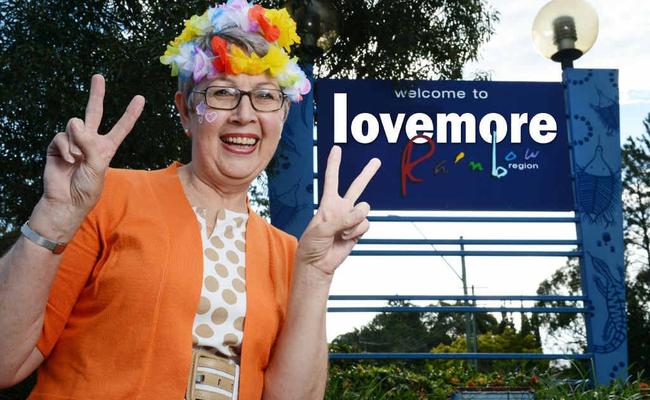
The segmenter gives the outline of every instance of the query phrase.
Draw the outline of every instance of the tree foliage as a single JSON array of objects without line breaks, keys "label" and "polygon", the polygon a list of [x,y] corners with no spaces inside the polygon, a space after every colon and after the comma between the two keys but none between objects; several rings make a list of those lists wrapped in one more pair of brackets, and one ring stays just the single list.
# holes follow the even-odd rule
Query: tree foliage
[{"label": "tree foliage", "polygon": [[625,232],[625,240],[629,250],[628,255],[628,263],[641,269],[648,269],[650,261],[650,113],[643,122],[646,131],[644,135],[638,138],[629,137],[623,147],[622,155],[623,173],[623,187],[624,191],[623,198]]},{"label": "tree foliage", "polygon": [[[465,334],[465,315],[458,313],[442,312],[432,313],[410,312],[389,312],[381,313],[374,317],[372,321],[360,328],[339,336],[333,342],[333,346],[342,346],[348,351],[359,352],[363,351],[376,352],[428,352],[433,348],[441,344],[449,345],[459,337]],[[485,313],[476,313],[475,318],[477,322],[477,333],[497,332],[498,322],[492,315]],[[405,301],[391,301],[389,305],[407,307],[414,305]],[[441,302],[440,305],[447,306],[452,304]]]},{"label": "tree foliage", "polygon": [[104,132],[116,122],[133,95],[142,93],[148,101],[145,110],[134,130],[125,141],[113,160],[113,165],[137,168],[159,168],[176,159],[187,161],[189,141],[181,134],[180,124],[173,109],[174,82],[156,58],[163,49],[164,38],[172,38],[180,27],[180,16],[189,10],[180,4],[158,2],[148,5],[140,1],[11,1],[0,2],[0,14],[3,22],[0,31],[0,138],[2,202],[0,206],[0,233],[12,235],[29,216],[32,208],[40,196],[45,150],[56,132],[63,131],[69,118],[83,116],[91,74],[100,72],[107,77],[107,89],[104,104],[104,118],[100,132]]},{"label": "tree foliage", "polygon": [[[586,351],[586,333],[583,319],[572,313],[543,313],[545,314],[534,314],[532,323],[537,327],[544,327],[548,335],[547,341],[551,346],[559,348],[566,352]],[[538,287],[537,294],[542,295],[556,295],[577,296],[581,295],[581,283],[578,259],[570,259],[564,266],[555,271],[551,277],[543,281]],[[569,307],[573,306],[573,302],[561,301],[540,301],[537,306]]]},{"label": "tree foliage", "polygon": [[[0,156],[2,202],[0,206],[0,252],[7,248],[17,236],[17,229],[29,216],[40,195],[45,149],[56,132],[62,131],[70,117],[83,117],[90,76],[99,71],[108,79],[102,132],[117,120],[133,95],[142,94],[148,100],[143,115],[114,158],[112,166],[135,168],[161,168],[174,160],[189,161],[189,140],[183,135],[172,101],[176,86],[167,68],[158,62],[165,45],[181,31],[183,20],[203,11],[210,3],[205,1],[117,0],[108,1],[52,0],[7,0],[0,2]],[[340,37],[333,47],[316,62],[316,69],[323,77],[396,78],[460,78],[463,64],[476,57],[478,47],[490,37],[498,15],[482,0],[461,0],[452,2],[437,0],[414,2],[410,0],[341,0],[336,2],[340,17]],[[281,7],[284,1],[270,0],[260,2],[268,6]]]},{"label": "tree foliage", "polygon": [[479,46],[488,40],[498,19],[498,14],[483,0],[458,0],[454,1],[436,0],[338,0],[336,4],[341,18],[339,39],[317,66],[323,77],[393,79],[429,79],[436,78],[461,79],[463,65],[476,58]]},{"label": "tree foliage", "polygon": [[[478,349],[480,353],[542,353],[542,347],[531,332],[517,331],[512,326],[507,326],[500,333],[492,332],[488,332],[478,335]],[[489,368],[492,370],[507,371],[520,370],[530,371],[535,368],[540,369],[546,369],[548,366],[548,361],[535,361],[531,360],[517,361],[513,360],[501,361],[492,361],[480,360],[479,367],[483,370]],[[449,345],[441,344],[430,350],[435,353],[461,353],[466,351],[466,337],[460,336]],[[439,366],[449,367],[461,364],[458,360],[436,361]]]},{"label": "tree foliage", "polygon": [[[411,353],[420,352],[451,353],[467,353],[465,330],[465,315],[457,312],[440,312],[432,313],[410,312],[387,312],[379,313],[371,322],[360,328],[339,336],[332,343],[330,350],[344,352],[398,352]],[[475,313],[479,352],[514,353],[542,353],[542,347],[528,324],[522,322],[522,329],[517,331],[511,318],[505,314],[500,322],[489,313]],[[548,362],[520,361],[499,361],[495,362],[483,360],[478,365],[483,370],[507,370],[539,368],[547,368]],[[436,368],[462,368],[467,362],[458,360],[435,360],[427,361],[427,365]],[[404,301],[390,301],[391,306],[410,307],[411,303]],[[448,306],[453,305],[441,301],[440,306]],[[414,362],[397,364],[415,366]],[[463,304],[452,304],[458,307]],[[527,321],[525,314],[522,319]]]},{"label": "tree foliage", "polygon": [[650,330],[650,113],[643,122],[645,130],[644,134],[636,139],[629,137],[623,147],[622,157],[623,169],[623,187],[624,229],[626,246],[626,265],[628,272],[627,291],[628,347],[632,372],[639,373],[643,371],[646,377],[650,376],[650,343],[647,339],[647,334]]}]

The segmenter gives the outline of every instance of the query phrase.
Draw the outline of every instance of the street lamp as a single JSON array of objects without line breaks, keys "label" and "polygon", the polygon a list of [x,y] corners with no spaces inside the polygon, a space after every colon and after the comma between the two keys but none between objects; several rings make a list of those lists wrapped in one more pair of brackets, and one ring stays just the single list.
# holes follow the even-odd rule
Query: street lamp
[{"label": "street lamp", "polygon": [[297,23],[297,32],[301,39],[301,43],[297,50],[297,55],[303,63],[313,64],[316,58],[332,47],[338,36],[338,22],[337,11],[331,0],[288,0],[285,5],[288,11]]},{"label": "street lamp", "polygon": [[598,34],[598,17],[593,7],[584,0],[552,0],[541,9],[534,20],[532,32],[533,41],[538,52],[545,57],[561,64],[563,69],[573,67],[573,62],[584,54],[593,46]]}]

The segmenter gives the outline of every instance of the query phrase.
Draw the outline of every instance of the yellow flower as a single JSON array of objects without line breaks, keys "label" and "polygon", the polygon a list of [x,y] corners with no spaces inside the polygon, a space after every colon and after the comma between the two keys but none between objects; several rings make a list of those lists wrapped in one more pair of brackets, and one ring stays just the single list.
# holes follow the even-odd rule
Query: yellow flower
[{"label": "yellow flower", "polygon": [[284,69],[286,65],[289,60],[289,56],[284,52],[277,46],[271,45],[268,50],[267,54],[262,58],[262,61],[265,66],[270,72],[271,76],[276,76],[281,73]]},{"label": "yellow flower", "polygon": [[177,46],[167,45],[167,48],[164,54],[160,58],[160,62],[165,65],[171,65],[172,69],[171,76],[178,76],[178,63],[173,62],[173,58],[181,52]]},{"label": "yellow flower", "polygon": [[284,48],[288,53],[290,51],[290,47],[295,43],[300,44],[301,40],[296,31],[296,22],[291,17],[285,8],[280,9],[265,9],[265,17],[274,25],[278,27],[280,31],[280,35],[277,41],[278,45]]},{"label": "yellow flower", "polygon": [[300,69],[297,64],[299,60],[295,57],[290,60],[291,64],[287,63],[281,72],[281,74],[278,78],[279,84],[283,87],[291,87],[295,85],[302,77],[300,73],[299,74]]},{"label": "yellow flower", "polygon": [[211,30],[212,26],[209,20],[207,11],[200,16],[194,14],[190,19],[185,21],[185,27],[184,34],[186,29],[191,36],[190,39],[197,36],[201,36],[207,34]]},{"label": "yellow flower", "polygon": [[253,53],[249,56],[245,52],[235,45],[231,45],[230,58],[230,63],[235,74],[245,73],[251,75],[255,75],[260,74],[266,70],[267,68],[257,54]]},{"label": "yellow flower", "polygon": [[190,40],[194,37],[191,30],[187,27],[185,27],[180,35],[175,38],[172,42],[170,42],[171,46],[176,47],[180,47],[180,45]]},{"label": "yellow flower", "polygon": [[212,26],[209,20],[207,10],[202,16],[194,15],[188,20],[185,20],[185,26],[183,30],[180,35],[175,38],[170,44],[175,47],[178,47],[182,44],[193,39],[198,36],[202,36],[208,33],[212,28]]}]

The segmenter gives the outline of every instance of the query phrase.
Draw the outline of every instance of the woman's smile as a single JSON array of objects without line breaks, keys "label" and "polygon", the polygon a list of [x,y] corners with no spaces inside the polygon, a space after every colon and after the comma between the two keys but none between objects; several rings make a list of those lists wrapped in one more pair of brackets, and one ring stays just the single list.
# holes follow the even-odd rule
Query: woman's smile
[{"label": "woman's smile", "polygon": [[236,154],[245,155],[253,153],[255,151],[260,140],[259,136],[253,133],[229,133],[221,136],[220,138],[225,150]]}]

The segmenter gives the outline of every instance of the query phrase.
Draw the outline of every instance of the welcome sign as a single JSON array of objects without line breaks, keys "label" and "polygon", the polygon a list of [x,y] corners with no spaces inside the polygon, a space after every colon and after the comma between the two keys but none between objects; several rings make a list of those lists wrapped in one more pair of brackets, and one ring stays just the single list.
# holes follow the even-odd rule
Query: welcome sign
[{"label": "welcome sign", "polygon": [[340,174],[340,187],[347,187],[369,159],[376,157],[382,160],[382,167],[365,191],[363,197],[375,210],[473,210],[568,211],[574,209],[570,175],[570,165],[563,92],[561,83],[464,81],[423,81],[319,80],[317,84],[318,136],[318,169],[323,174],[329,151],[333,145],[341,145],[343,152]]}]

